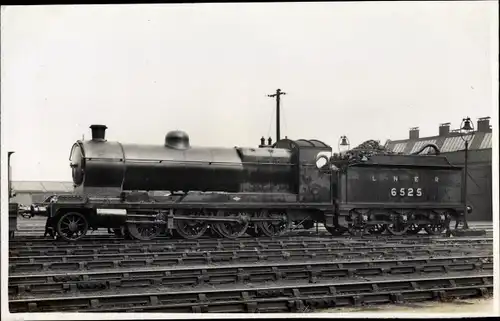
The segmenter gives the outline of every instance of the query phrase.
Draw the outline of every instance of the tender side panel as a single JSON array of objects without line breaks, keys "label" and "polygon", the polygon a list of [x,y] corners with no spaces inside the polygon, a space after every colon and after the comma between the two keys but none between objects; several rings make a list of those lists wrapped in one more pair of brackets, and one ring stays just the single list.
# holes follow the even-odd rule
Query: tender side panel
[{"label": "tender side panel", "polygon": [[344,203],[382,203],[390,205],[396,203],[423,203],[458,204],[462,202],[462,188],[461,184],[462,178],[461,170],[422,168],[416,168],[412,169],[408,168],[366,167],[350,167],[347,173],[342,174],[341,198]]}]

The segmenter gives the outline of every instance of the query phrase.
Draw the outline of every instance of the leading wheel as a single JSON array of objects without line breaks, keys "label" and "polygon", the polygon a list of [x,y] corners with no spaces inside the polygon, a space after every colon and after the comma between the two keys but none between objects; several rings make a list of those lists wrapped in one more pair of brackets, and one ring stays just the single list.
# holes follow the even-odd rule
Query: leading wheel
[{"label": "leading wheel", "polygon": [[88,223],[86,218],[81,213],[75,212],[69,212],[62,215],[58,221],[57,226],[57,232],[61,238],[67,241],[75,241],[80,239],[87,233],[88,227]]}]

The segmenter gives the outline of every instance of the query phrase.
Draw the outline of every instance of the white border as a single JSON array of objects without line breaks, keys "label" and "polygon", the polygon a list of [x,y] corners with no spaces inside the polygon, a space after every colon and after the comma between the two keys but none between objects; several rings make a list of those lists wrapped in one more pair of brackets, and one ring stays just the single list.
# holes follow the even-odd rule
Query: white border
[{"label": "white border", "polygon": [[[55,320],[59,319],[90,320],[98,319],[107,320],[113,320],[122,318],[153,319],[162,319],[175,318],[179,319],[210,318],[298,318],[310,317],[315,318],[329,318],[333,316],[337,318],[353,317],[360,318],[365,317],[374,318],[397,317],[423,318],[442,317],[457,317],[461,315],[449,313],[400,313],[396,312],[376,313],[338,313],[334,314],[326,313],[309,313],[297,314],[293,313],[273,314],[224,314],[220,313],[190,314],[146,313],[101,313],[97,314],[87,313],[31,313],[11,314],[8,310],[8,220],[8,214],[7,179],[7,150],[2,148],[4,140],[4,131],[1,125],[1,114],[0,110],[0,130],[1,134],[0,149],[1,162],[0,187],[1,203],[0,201],[1,243],[1,315],[3,320]],[[490,53],[492,70],[492,104],[493,110],[491,118],[493,123],[492,148],[492,187],[494,246],[494,311],[470,314],[474,316],[498,316],[500,312],[500,260],[499,256],[500,252],[499,181],[499,138],[498,134],[499,128],[499,105],[498,100],[499,94],[498,87],[499,83],[498,40],[498,2],[495,2],[497,9],[491,12],[491,49]],[[16,162],[14,153],[12,161],[14,167]],[[4,110],[4,105],[2,101],[1,110]]]},{"label": "white border", "polygon": [[496,0],[496,10],[492,11],[491,16],[490,34],[491,40],[490,54],[492,75],[492,129],[492,190],[492,200],[493,230],[494,242],[493,246],[494,262],[494,269],[493,273],[494,277],[494,314],[499,317],[500,313],[500,225],[499,198],[500,195],[499,184],[499,129],[499,121],[500,117],[499,104],[499,38],[499,32],[498,28],[499,24],[498,3]]}]

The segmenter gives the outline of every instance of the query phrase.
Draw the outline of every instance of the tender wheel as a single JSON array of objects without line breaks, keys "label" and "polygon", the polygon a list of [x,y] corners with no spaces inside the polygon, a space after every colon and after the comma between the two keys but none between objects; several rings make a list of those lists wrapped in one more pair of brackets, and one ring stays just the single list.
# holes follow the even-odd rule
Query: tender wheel
[{"label": "tender wheel", "polygon": [[248,215],[245,213],[225,213],[221,211],[217,217],[238,217],[241,219],[240,222],[224,222],[216,223],[214,227],[222,236],[226,238],[233,239],[237,238],[241,236],[246,232],[250,222]]},{"label": "tender wheel", "polygon": [[[387,229],[391,235],[400,236],[405,235],[408,230],[410,225],[406,221],[408,218],[408,213],[406,212],[402,212],[402,213],[394,211],[390,216],[392,223],[388,224],[387,225]],[[405,217],[407,218],[402,218]]]},{"label": "tender wheel", "polygon": [[380,235],[382,234],[386,231],[387,227],[385,224],[375,224],[373,225],[369,225],[367,229],[368,233],[372,234],[373,235]]},{"label": "tender wheel", "polygon": [[[193,220],[175,220],[174,223],[177,233],[181,236],[186,239],[196,239],[200,237],[207,231],[208,227],[208,223],[205,221],[198,221],[193,218]],[[195,216],[197,215],[192,215]]]},{"label": "tender wheel", "polygon": [[[363,219],[363,215],[368,216],[367,215],[366,211],[365,213],[355,210],[351,210],[350,212],[349,210],[349,219],[351,219],[347,221],[348,231],[350,235],[359,237],[363,236],[366,232],[368,227],[364,220]],[[366,217],[365,218],[366,221]]]},{"label": "tender wheel", "polygon": [[129,232],[132,237],[132,238],[140,240],[145,241],[151,240],[159,236],[160,232],[161,232],[159,227],[155,225],[143,224],[128,223],[127,226]]},{"label": "tender wheel", "polygon": [[424,230],[430,235],[438,235],[442,234],[445,230],[449,229],[450,222],[452,218],[453,217],[449,211],[445,211],[443,212],[433,212],[436,214],[440,216],[440,218],[434,218],[434,222],[430,224],[424,226]]},{"label": "tender wheel", "polygon": [[410,224],[408,228],[408,229],[407,233],[411,235],[417,235],[424,227],[424,225],[414,224]]},{"label": "tender wheel", "polygon": [[257,223],[258,227],[262,232],[265,236],[272,237],[280,236],[288,231],[292,223],[288,216],[286,212],[282,212],[274,211],[270,212],[264,211],[260,214],[260,218],[269,219],[276,219],[276,221],[261,221]]},{"label": "tender wheel", "polygon": [[387,225],[387,229],[391,235],[399,236],[403,235],[408,231],[409,227],[409,225],[402,222],[398,222],[391,224]]},{"label": "tender wheel", "polygon": [[450,215],[446,223],[446,233],[449,237],[451,235],[457,230],[463,229],[464,225],[464,221],[459,217],[458,217],[455,215]]},{"label": "tender wheel", "polygon": [[69,212],[62,215],[58,221],[57,226],[57,232],[61,238],[67,241],[75,241],[80,239],[87,233],[88,229],[88,224],[87,220],[81,213],[75,212]]},{"label": "tender wheel", "polygon": [[349,235],[350,233],[353,237],[354,236],[360,237],[364,235],[366,230],[366,226],[362,225],[359,225],[349,224],[348,229]]},{"label": "tender wheel", "polygon": [[447,228],[447,224],[443,223],[439,223],[435,224],[430,224],[425,226],[424,229],[429,235],[439,235],[443,233]]}]

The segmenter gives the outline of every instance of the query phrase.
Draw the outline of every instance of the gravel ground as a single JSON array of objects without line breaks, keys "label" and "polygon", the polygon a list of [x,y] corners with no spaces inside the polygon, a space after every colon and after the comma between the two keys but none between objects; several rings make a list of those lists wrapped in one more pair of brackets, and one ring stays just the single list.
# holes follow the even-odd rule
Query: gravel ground
[{"label": "gravel ground", "polygon": [[439,302],[431,301],[427,302],[409,303],[398,305],[393,304],[373,306],[368,306],[357,308],[336,308],[317,311],[323,313],[351,313],[355,312],[368,313],[427,313],[476,314],[494,314],[494,308],[495,300],[492,298],[471,299],[463,300],[455,300],[451,302]]}]

